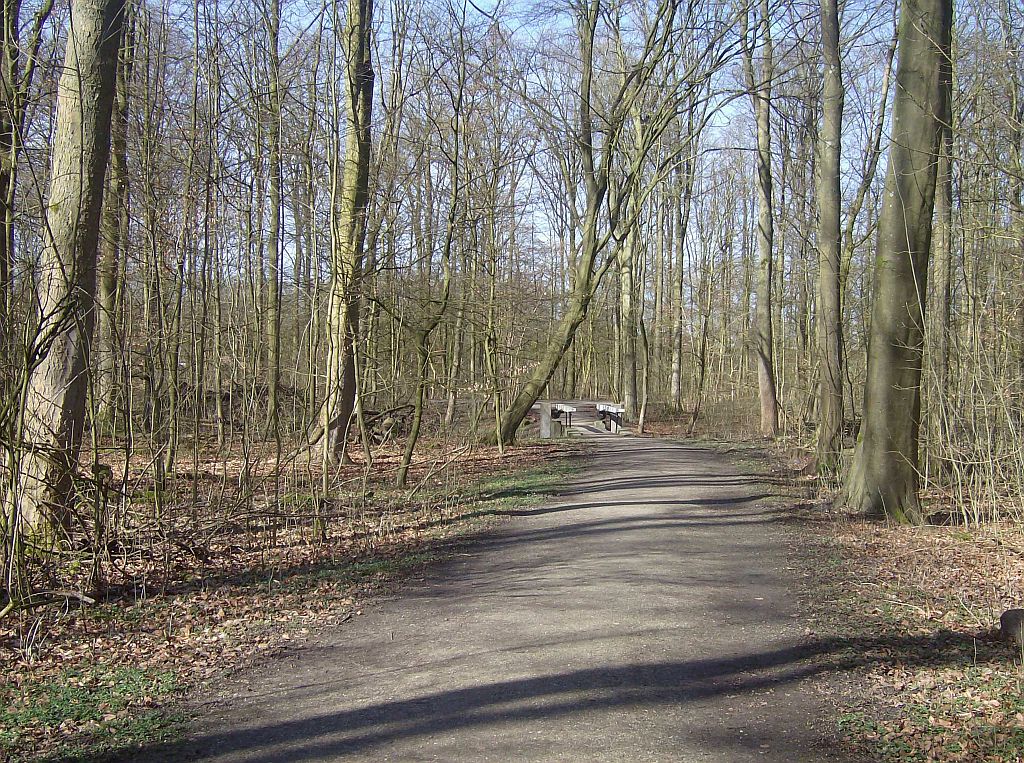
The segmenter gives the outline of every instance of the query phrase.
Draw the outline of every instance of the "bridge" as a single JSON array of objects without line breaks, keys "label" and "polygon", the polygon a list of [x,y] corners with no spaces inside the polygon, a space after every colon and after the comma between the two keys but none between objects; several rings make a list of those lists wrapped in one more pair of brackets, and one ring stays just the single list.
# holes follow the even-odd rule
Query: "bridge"
[{"label": "bridge", "polygon": [[532,407],[532,412],[536,417],[540,439],[551,439],[569,434],[619,434],[627,432],[623,429],[625,408],[617,403],[605,400],[563,400],[540,400]]}]

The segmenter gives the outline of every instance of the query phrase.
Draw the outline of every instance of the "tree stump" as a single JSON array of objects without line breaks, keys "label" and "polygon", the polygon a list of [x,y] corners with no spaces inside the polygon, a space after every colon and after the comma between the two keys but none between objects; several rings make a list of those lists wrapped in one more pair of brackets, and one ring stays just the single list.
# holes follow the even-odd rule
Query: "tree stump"
[{"label": "tree stump", "polygon": [[1000,634],[1003,639],[1018,648],[1024,647],[1024,609],[1011,609],[1002,613],[1000,617]]}]

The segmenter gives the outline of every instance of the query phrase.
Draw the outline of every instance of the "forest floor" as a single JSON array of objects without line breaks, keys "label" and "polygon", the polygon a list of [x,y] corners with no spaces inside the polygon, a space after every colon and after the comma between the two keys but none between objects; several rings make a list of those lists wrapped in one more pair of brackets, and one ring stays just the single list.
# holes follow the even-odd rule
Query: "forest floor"
[{"label": "forest floor", "polygon": [[578,444],[527,445],[500,457],[485,448],[453,459],[442,480],[421,469],[417,493],[370,486],[387,516],[372,511],[336,525],[328,542],[314,543],[294,529],[251,547],[215,546],[205,561],[183,554],[162,581],[150,570],[150,592],[121,593],[94,607],[45,612],[0,626],[0,758],[15,760],[282,760],[748,760],[1024,761],[1023,659],[994,636],[1000,610],[1021,604],[1024,576],[1024,533],[1016,526],[898,528],[834,515],[793,460],[760,445],[608,438],[594,443],[582,469]]},{"label": "forest floor", "polygon": [[1024,653],[999,639],[999,615],[1004,609],[1024,606],[1024,533],[1019,525],[1004,523],[972,527],[928,526],[911,528],[831,516],[819,501],[805,504],[800,554],[805,575],[804,601],[817,638],[846,638],[851,645],[835,667],[848,672],[850,682],[836,698],[841,735],[851,747],[867,752],[873,760],[909,762],[1019,763],[1024,760]]},{"label": "forest floor", "polygon": [[[235,495],[223,495],[224,513],[208,502],[197,525],[186,516],[166,518],[165,527],[199,527],[203,532],[138,531],[104,562],[105,589],[95,605],[82,606],[74,599],[10,616],[0,622],[0,761],[99,761],[181,735],[192,709],[189,698],[205,695],[235,673],[263,665],[303,645],[315,644],[321,633],[361,618],[365,601],[388,593],[404,580],[453,552],[453,544],[499,522],[508,512],[535,505],[579,468],[580,445],[531,443],[507,449],[503,457],[487,446],[448,454],[442,443],[424,447],[439,458],[425,459],[413,470],[409,488],[398,490],[390,484],[397,453],[382,453],[369,483],[362,481],[358,463],[348,467],[338,504],[357,505],[328,520],[323,534],[314,533],[308,521],[276,520],[288,505],[288,517],[309,514],[300,492],[281,495],[278,510],[239,511]],[[205,475],[183,468],[177,485],[171,487],[165,512],[172,513],[174,503],[187,504],[192,482]],[[130,501],[146,510],[153,486],[132,473]],[[56,586],[73,592],[85,573],[71,570]]]},{"label": "forest floor", "polygon": [[[791,530],[789,558],[802,577],[799,596],[809,640],[836,644],[831,660],[831,702],[844,748],[871,760],[893,763],[1021,763],[1024,759],[1024,655],[998,637],[999,615],[1005,609],[1024,606],[1024,527],[1010,522],[968,525],[907,527],[852,518],[832,509],[830,496],[821,497],[812,477],[804,476],[806,458],[801,448],[779,446],[773,454],[750,448],[743,457],[773,485],[773,504],[786,510]],[[950,515],[944,495],[925,495],[928,506],[940,515]]]},{"label": "forest floor", "polygon": [[306,647],[225,684],[197,708],[202,717],[184,742],[144,749],[133,760],[298,761],[331,760],[616,761],[718,760],[794,762],[855,759],[838,746],[826,697],[814,688],[830,680],[832,659],[845,642],[809,636],[792,595],[802,578],[787,556],[788,512],[773,503],[771,487],[733,458],[714,449],[660,440],[606,437],[595,444],[583,473],[567,484],[551,504],[514,511],[511,521],[484,535],[395,596],[367,603],[360,618],[322,633]]}]

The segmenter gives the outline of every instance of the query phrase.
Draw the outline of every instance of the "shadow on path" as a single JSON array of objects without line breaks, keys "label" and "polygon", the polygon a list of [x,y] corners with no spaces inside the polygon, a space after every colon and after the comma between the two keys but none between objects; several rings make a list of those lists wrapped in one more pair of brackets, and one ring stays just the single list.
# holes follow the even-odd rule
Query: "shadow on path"
[{"label": "shadow on path", "polygon": [[[431,736],[473,727],[483,728],[568,716],[605,708],[654,708],[665,705],[677,706],[723,695],[740,697],[777,689],[825,672],[845,671],[869,665],[898,664],[945,664],[960,660],[970,638],[947,632],[933,637],[813,640],[805,644],[731,658],[627,665],[574,671],[438,692],[406,699],[239,730],[207,734],[184,743],[149,748],[135,754],[132,760],[195,760],[209,754],[248,752],[248,761],[311,761],[367,752],[398,739]],[[320,687],[325,694],[344,688],[326,682]]]}]

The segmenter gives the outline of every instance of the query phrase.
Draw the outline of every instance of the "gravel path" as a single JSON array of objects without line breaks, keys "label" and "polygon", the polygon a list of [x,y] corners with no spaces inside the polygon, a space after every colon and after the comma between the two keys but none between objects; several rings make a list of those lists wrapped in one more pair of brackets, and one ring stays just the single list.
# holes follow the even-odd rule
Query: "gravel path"
[{"label": "gravel path", "polygon": [[790,599],[797,582],[785,565],[785,524],[764,504],[765,489],[713,451],[656,440],[608,437],[598,442],[586,471],[550,506],[526,511],[395,598],[369,607],[366,613],[250,678],[238,697],[216,707],[172,759],[230,761],[771,761],[786,762],[848,760],[828,742],[829,723],[819,695],[808,687],[822,667],[801,643],[802,627]]}]

